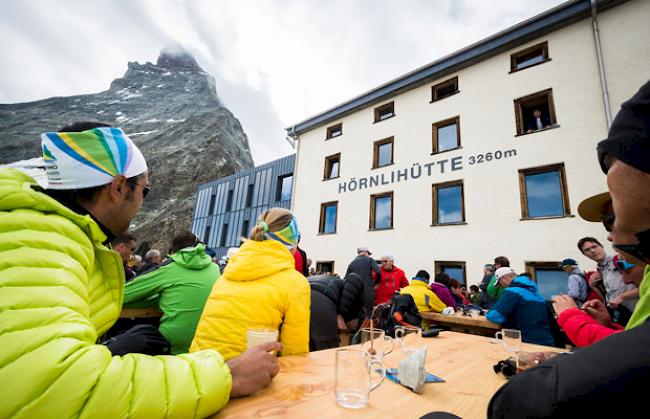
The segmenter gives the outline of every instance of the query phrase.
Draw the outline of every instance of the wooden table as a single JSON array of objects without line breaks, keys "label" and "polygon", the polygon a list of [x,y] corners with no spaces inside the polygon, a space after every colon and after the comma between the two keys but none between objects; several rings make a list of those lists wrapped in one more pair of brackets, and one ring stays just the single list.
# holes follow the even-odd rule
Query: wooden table
[{"label": "wooden table", "polygon": [[[346,409],[336,404],[334,392],[335,370],[335,348],[302,355],[279,358],[280,372],[269,386],[254,395],[232,400],[215,418],[245,417],[332,418],[346,417],[417,418],[430,411],[447,411],[466,419],[486,417],[488,403],[492,396],[507,380],[493,372],[493,364],[511,355],[492,339],[473,335],[443,331],[438,337],[422,339],[428,348],[426,370],[446,380],[446,382],[426,384],[423,394],[417,394],[406,388],[386,379],[378,389],[371,393],[368,406],[358,410]],[[397,367],[404,355],[396,348],[394,352],[384,358],[386,367]],[[522,344],[522,351],[561,351],[556,348],[527,344]]]},{"label": "wooden table", "polygon": [[119,317],[120,319],[129,318],[135,319],[140,318],[159,318],[163,315],[162,311],[157,308],[123,308],[121,312]]},{"label": "wooden table", "polygon": [[424,312],[425,313],[420,313],[423,318],[447,327],[451,329],[451,331],[464,333],[475,334],[483,336],[489,336],[494,337],[495,333],[503,327],[490,321],[484,316],[475,317],[465,316],[459,312],[455,313],[453,316],[449,316],[438,313]]}]

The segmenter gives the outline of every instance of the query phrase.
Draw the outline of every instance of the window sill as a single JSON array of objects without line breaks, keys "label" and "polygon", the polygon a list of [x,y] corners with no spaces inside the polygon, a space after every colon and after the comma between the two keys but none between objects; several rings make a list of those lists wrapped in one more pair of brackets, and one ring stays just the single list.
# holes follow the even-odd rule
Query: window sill
[{"label": "window sill", "polygon": [[568,218],[575,218],[575,215],[571,214],[566,214],[568,215],[554,216],[536,217],[520,218],[520,221],[541,220],[557,219]]},{"label": "window sill", "polygon": [[339,176],[327,178],[323,178],[322,181],[325,181],[332,180],[340,178],[340,174]]},{"label": "window sill", "polygon": [[551,130],[556,129],[561,127],[561,125],[557,124],[555,124],[547,128],[544,128],[540,130],[533,131],[529,133],[528,132],[520,134],[516,134],[515,137],[520,137],[522,136],[534,134]]},{"label": "window sill", "polygon": [[392,230],[395,228],[393,227],[389,227],[385,228],[371,228],[368,230],[369,232],[380,231]]},{"label": "window sill", "polygon": [[453,93],[449,95],[442,98],[437,99],[433,100],[433,99],[428,103],[432,103],[440,101],[453,96],[461,92],[458,90]]},{"label": "window sill", "polygon": [[446,223],[436,224],[432,224],[429,226],[433,227],[450,226],[467,225],[468,223],[464,221],[462,222]]},{"label": "window sill", "polygon": [[391,166],[395,165],[394,164],[394,162],[392,163],[381,166],[373,167],[372,166],[371,170],[381,169],[384,168]]},{"label": "window sill", "polygon": [[343,135],[344,134],[340,134],[335,136],[330,137],[326,137],[325,140],[326,141],[334,139],[339,137]]},{"label": "window sill", "polygon": [[319,236],[326,236],[335,235],[336,233],[336,231],[331,233],[320,232],[316,235]]},{"label": "window sill", "polygon": [[548,62],[552,60],[553,59],[549,58],[545,60],[538,63],[533,64],[520,69],[511,70],[508,74],[510,74],[518,72],[534,67]]},{"label": "window sill", "polygon": [[378,123],[383,122],[392,118],[396,116],[396,114],[394,114],[390,116],[382,119],[376,120],[372,123],[374,124]]},{"label": "window sill", "polygon": [[433,152],[429,154],[432,155],[437,155],[442,154],[448,152],[459,150],[460,150],[464,147],[460,146],[459,146],[454,148],[442,151],[437,152]]}]

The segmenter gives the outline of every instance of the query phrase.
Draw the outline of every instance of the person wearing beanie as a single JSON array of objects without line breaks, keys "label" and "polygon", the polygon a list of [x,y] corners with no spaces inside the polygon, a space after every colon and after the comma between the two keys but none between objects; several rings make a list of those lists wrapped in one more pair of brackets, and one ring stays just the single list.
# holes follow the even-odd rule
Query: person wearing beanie
[{"label": "person wearing beanie", "polygon": [[[447,307],[429,287],[430,274],[424,270],[420,270],[412,279],[411,283],[407,286],[401,289],[400,294],[406,294],[411,295],[420,313],[429,312],[440,312]],[[422,323],[423,330],[430,328],[430,322],[423,318]]]},{"label": "person wearing beanie", "polygon": [[0,303],[0,337],[4,362],[0,371],[0,417],[136,417],[159,418],[206,417],[214,414],[228,402],[229,398],[252,393],[269,383],[278,370],[277,361],[266,352],[277,348],[273,344],[250,353],[228,365],[217,351],[179,356],[152,356],[124,351],[126,343],[144,353],[168,344],[153,325],[140,325],[105,345],[96,343],[116,321],[121,311],[125,278],[121,256],[108,247],[114,237],[126,231],[150,189],[147,164],[141,152],[122,130],[99,123],[80,122],[42,135],[42,149],[48,184],[46,188],[39,187],[34,179],[15,169],[0,169],[0,275],[3,293]]}]

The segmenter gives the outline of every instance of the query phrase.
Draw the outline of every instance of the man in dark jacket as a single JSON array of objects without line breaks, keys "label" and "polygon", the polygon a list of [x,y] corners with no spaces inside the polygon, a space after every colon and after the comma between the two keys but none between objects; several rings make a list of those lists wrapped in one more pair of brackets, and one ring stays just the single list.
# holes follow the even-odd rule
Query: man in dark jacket
[{"label": "man in dark jacket", "polygon": [[497,281],[500,287],[505,289],[503,295],[487,314],[487,319],[509,329],[516,329],[521,331],[522,341],[536,344],[553,346],[554,342],[549,328],[546,302],[539,292],[536,284],[523,276],[518,276],[510,267],[503,267],[496,270]]},{"label": "man in dark jacket", "polygon": [[372,254],[367,247],[358,247],[357,252],[358,256],[350,263],[346,271],[344,289],[339,311],[343,316],[346,322],[351,322],[350,327],[355,330],[361,323],[363,319],[370,316],[373,306],[375,298],[375,292],[374,290],[375,282],[380,280],[381,276],[381,270],[375,261],[369,257]]},{"label": "man in dark jacket", "polygon": [[317,275],[308,278],[311,289],[311,296],[310,339],[310,351],[322,350],[339,346],[339,340],[337,322],[338,309],[344,282],[337,276],[321,275]]}]

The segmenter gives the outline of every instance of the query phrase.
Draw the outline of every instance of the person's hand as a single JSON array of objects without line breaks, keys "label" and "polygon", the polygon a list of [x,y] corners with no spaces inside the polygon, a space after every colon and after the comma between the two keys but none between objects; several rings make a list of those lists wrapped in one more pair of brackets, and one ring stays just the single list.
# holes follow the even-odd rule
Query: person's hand
[{"label": "person's hand", "polygon": [[600,300],[590,300],[583,304],[583,310],[593,318],[601,324],[607,327],[611,327],[612,323],[612,320],[606,307]]},{"label": "person's hand", "polygon": [[614,309],[616,309],[624,300],[620,295],[614,298],[609,302],[609,306]]},{"label": "person's hand", "polygon": [[280,352],[282,349],[282,344],[278,342],[266,342],[266,343],[256,346],[240,355],[227,361],[227,364],[230,369],[232,378],[232,384],[230,398],[245,396],[253,393],[267,386],[279,371],[279,366],[276,357],[269,352],[274,351]]},{"label": "person's hand", "polygon": [[602,281],[602,277],[600,273],[601,272],[594,272],[591,276],[589,282],[590,287],[595,287],[597,283]]},{"label": "person's hand", "polygon": [[576,304],[572,297],[564,294],[553,297],[553,307],[555,311],[558,316],[566,310],[573,308],[577,308]]},{"label": "person's hand", "polygon": [[342,315],[338,314],[340,315],[337,315],[337,324],[338,330],[348,330],[346,323]]}]

